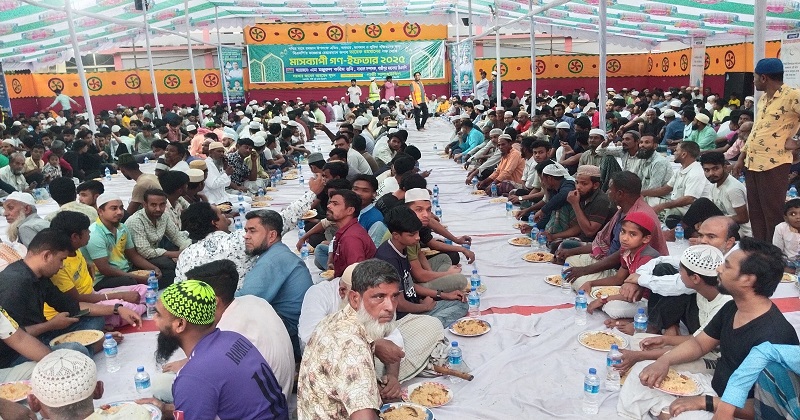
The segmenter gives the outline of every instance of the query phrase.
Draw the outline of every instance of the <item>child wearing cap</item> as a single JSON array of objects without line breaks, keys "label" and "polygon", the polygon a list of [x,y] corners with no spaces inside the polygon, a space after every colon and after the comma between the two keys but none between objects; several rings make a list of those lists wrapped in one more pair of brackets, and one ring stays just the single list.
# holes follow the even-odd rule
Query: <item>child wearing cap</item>
[{"label": "child wearing cap", "polygon": [[[635,273],[637,269],[653,258],[660,256],[659,252],[649,245],[654,231],[659,228],[650,216],[641,212],[634,212],[627,215],[621,225],[619,237],[620,243],[620,268],[614,276],[586,282],[578,290],[584,290],[586,294],[590,294],[593,287],[606,286],[621,286],[630,273]],[[635,315],[637,308],[637,303],[627,302],[621,294],[609,296],[605,299],[596,299],[586,308],[590,314],[596,309],[601,309],[612,318],[631,318]]]}]

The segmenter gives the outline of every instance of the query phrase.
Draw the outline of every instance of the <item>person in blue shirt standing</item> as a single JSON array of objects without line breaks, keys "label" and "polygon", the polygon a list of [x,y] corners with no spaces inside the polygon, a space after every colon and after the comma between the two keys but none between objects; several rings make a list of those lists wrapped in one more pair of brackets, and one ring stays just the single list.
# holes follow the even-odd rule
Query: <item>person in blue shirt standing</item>
[{"label": "person in blue shirt standing", "polygon": [[253,295],[260,297],[271,304],[284,323],[291,339],[296,360],[299,360],[301,355],[298,334],[298,323],[303,300],[305,293],[312,285],[311,275],[305,263],[282,242],[283,220],[279,213],[272,210],[260,210],[247,213],[244,238],[246,254],[259,257],[245,276],[241,289],[237,291],[236,296]]}]

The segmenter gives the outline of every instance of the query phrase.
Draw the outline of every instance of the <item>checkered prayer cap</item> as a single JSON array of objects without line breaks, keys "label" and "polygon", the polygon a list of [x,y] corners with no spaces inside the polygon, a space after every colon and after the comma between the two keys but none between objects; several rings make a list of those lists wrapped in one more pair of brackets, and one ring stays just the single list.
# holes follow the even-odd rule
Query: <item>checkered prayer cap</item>
[{"label": "checkered prayer cap", "polygon": [[215,321],[216,303],[216,297],[213,288],[206,283],[198,280],[189,280],[182,282],[173,284],[167,287],[163,292],[161,298],[162,303],[166,310],[176,317],[185,319],[190,323],[196,325],[210,325]]}]

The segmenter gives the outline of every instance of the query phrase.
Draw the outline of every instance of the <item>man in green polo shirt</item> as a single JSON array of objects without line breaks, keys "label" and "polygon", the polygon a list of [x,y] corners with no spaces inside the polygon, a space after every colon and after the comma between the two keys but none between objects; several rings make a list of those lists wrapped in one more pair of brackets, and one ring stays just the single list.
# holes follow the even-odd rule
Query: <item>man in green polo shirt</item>
[{"label": "man in green polo shirt", "polygon": [[105,193],[98,196],[96,203],[98,208],[98,220],[90,226],[90,240],[86,247],[88,257],[95,266],[94,288],[97,290],[128,285],[143,284],[147,282],[148,274],[140,274],[128,273],[133,268],[150,271],[155,271],[157,277],[161,277],[161,270],[141,256],[136,250],[130,234],[125,225],[121,221],[124,211],[122,200],[114,193]]},{"label": "man in green polo shirt", "polygon": [[694,119],[691,133],[685,141],[696,142],[700,147],[701,151],[711,150],[715,148],[716,132],[709,123],[709,116],[702,113],[697,113]]}]

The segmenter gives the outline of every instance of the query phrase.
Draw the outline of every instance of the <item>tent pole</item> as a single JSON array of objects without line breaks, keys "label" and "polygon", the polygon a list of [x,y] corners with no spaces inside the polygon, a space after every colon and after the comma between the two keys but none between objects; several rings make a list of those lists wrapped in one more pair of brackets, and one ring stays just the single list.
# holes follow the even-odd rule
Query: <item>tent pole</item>
[{"label": "tent pole", "polygon": [[451,65],[456,65],[456,72],[457,82],[456,84],[457,88],[457,92],[456,96],[462,100],[461,70],[461,66],[459,62],[460,54],[459,54],[461,46],[458,43],[460,39],[460,20],[458,6],[456,6],[455,10],[456,42],[457,43],[450,47],[456,49],[452,51],[452,55],[456,58],[455,62],[451,59]]},{"label": "tent pole", "polygon": [[[535,23],[533,15],[530,15],[530,43],[531,65],[531,107],[529,111],[533,116],[535,105],[535,99],[537,96],[536,86],[537,82],[536,59],[535,30]],[[530,0],[529,5],[529,14],[533,9],[533,0]]]},{"label": "tent pole", "polygon": [[496,0],[494,6],[495,27],[499,29],[495,31],[495,44],[496,66],[495,86],[496,90],[496,106],[499,107],[501,106],[502,95],[501,84],[501,75],[502,71],[501,67],[500,46],[499,19],[497,4]]},{"label": "tent pole", "polygon": [[[766,34],[766,0],[755,0],[754,15],[754,21],[753,25],[754,31],[753,54],[753,69],[760,59],[765,58]],[[754,97],[756,104],[763,93],[755,91]],[[759,108],[755,107],[753,111],[757,112]],[[748,72],[750,69],[746,69]]]},{"label": "tent pole", "polygon": [[72,17],[72,11],[71,0],[65,0],[65,9],[67,16],[67,21],[74,54],[74,58],[77,68],[81,85],[82,92],[85,103],[85,108],[88,115],[88,120],[90,128],[94,131],[97,129],[95,122],[92,104],[88,89],[87,81],[84,66],[83,66],[81,53],[78,44],[74,21]]},{"label": "tent pole", "polygon": [[222,56],[222,45],[220,33],[218,12],[218,8],[219,7],[215,6],[215,20],[217,40],[218,55],[218,59],[220,71],[220,77],[222,81],[224,94],[227,105],[227,110],[229,114],[232,108],[231,107],[230,97],[227,82],[224,78],[224,64]]},{"label": "tent pole", "polygon": [[606,89],[607,84],[606,77],[606,43],[607,27],[606,23],[607,17],[607,0],[600,0],[599,5],[599,37],[598,41],[599,47],[599,82],[598,87],[599,91],[598,96],[597,112],[599,112],[599,128],[606,131],[606,103],[607,93]]},{"label": "tent pole", "polygon": [[[572,0],[555,0],[535,9],[524,15],[506,22],[501,26],[504,27],[510,26],[527,19],[531,16],[538,14],[550,9],[570,2]],[[459,42],[471,42],[477,39],[483,38],[488,36],[492,33],[500,28],[499,24],[494,26],[486,31],[474,36],[471,33],[469,37],[462,40]],[[472,23],[472,16],[470,13],[470,24]],[[472,29],[470,25],[470,32]]]},{"label": "tent pole", "polygon": [[145,2],[145,6],[143,12],[144,27],[145,33],[146,50],[150,77],[152,87],[156,113],[159,119],[163,119],[160,103],[159,101],[153,63],[150,38],[150,32],[148,20],[148,11],[147,11],[149,4]]},{"label": "tent pole", "polygon": [[186,36],[188,48],[189,60],[192,80],[192,84],[195,101],[196,109],[200,110],[200,99],[197,84],[198,86],[198,81],[196,77],[196,73],[195,68],[192,42],[190,34],[191,34],[191,28],[189,20],[188,0],[184,0],[184,6],[186,30]]}]

